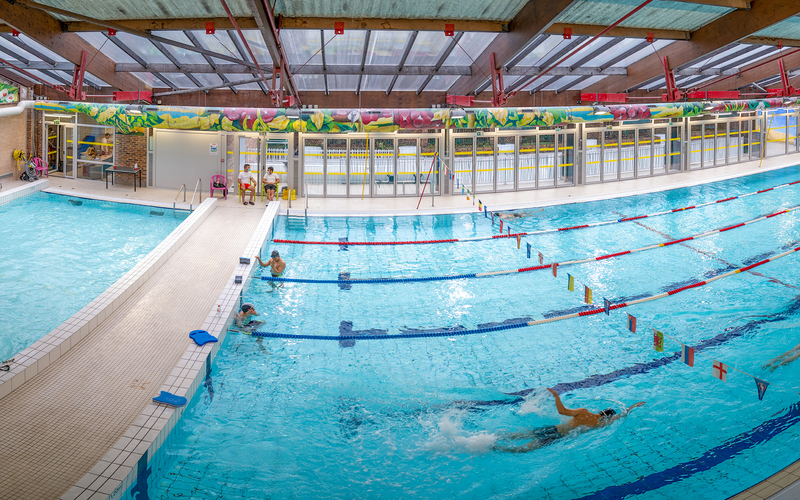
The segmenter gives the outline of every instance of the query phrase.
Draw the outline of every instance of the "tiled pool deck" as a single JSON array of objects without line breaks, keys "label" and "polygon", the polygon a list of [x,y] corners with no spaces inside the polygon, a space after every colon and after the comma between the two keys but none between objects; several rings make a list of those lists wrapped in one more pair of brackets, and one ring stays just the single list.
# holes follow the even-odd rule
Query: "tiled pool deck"
[{"label": "tiled pool deck", "polygon": [[[135,482],[183,411],[152,404],[151,400],[161,389],[190,398],[205,377],[206,368],[218,350],[218,342],[199,347],[188,341],[188,331],[201,328],[222,339],[234,310],[238,307],[239,293],[248,283],[253,264],[237,264],[239,257],[260,254],[277,212],[287,214],[288,202],[244,207],[231,195],[228,200],[207,201],[189,219],[181,241],[172,239],[167,251],[151,261],[136,288],[106,302],[114,286],[102,295],[103,300],[91,306],[101,312],[81,335],[69,335],[84,328],[72,322],[62,333],[72,348],[30,365],[38,368],[5,395],[0,384],[0,411],[5,416],[0,449],[11,450],[0,463],[0,498],[29,499],[117,499]],[[492,210],[587,201],[688,186],[789,166],[800,162],[800,156],[784,156],[755,162],[686,173],[614,183],[525,192],[481,194],[477,197]],[[477,211],[477,205],[458,194],[431,199],[426,195],[417,211],[418,198],[309,199],[309,215],[402,215]],[[68,192],[72,195],[172,207],[174,190],[143,189],[133,193],[130,187],[116,186],[107,190],[103,183],[49,178],[50,192]],[[765,500],[800,478],[800,461],[732,498],[739,500]],[[0,197],[16,188],[32,188],[28,183],[6,183]],[[290,213],[303,214],[304,199],[294,200]],[[234,276],[244,276],[243,284],[235,285]]]}]

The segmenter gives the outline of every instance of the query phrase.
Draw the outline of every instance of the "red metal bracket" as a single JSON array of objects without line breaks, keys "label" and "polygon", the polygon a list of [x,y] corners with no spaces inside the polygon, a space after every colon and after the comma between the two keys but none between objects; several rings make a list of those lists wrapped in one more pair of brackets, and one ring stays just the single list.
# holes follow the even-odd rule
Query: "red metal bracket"
[{"label": "red metal bracket", "polygon": [[588,103],[599,102],[610,103],[628,103],[628,94],[624,93],[581,93],[581,103]]},{"label": "red metal bracket", "polygon": [[108,35],[111,36],[115,36],[117,32],[118,31],[112,28],[107,28]]},{"label": "red metal bracket", "polygon": [[334,24],[335,30],[335,34],[338,35],[344,34],[344,22],[335,22]]},{"label": "red metal bracket", "polygon": [[206,21],[205,26],[206,34],[215,34],[215,22],[213,21]]},{"label": "red metal bracket", "polygon": [[674,73],[669,67],[668,57],[663,55],[662,61],[666,82],[667,90],[667,94],[662,94],[662,101],[669,102],[674,102],[679,100],[682,96],[682,92],[677,87],[675,83]]},{"label": "red metal bracket", "polygon": [[445,36],[452,37],[454,36],[455,29],[454,28],[454,24],[447,24],[446,22],[445,27]]},{"label": "red metal bracket", "polygon": [[654,41],[654,36],[653,32],[647,32],[646,41],[649,43],[653,43]]},{"label": "red metal bracket", "polygon": [[496,57],[494,51],[490,55],[491,80],[492,88],[492,107],[501,107],[505,105],[508,96],[502,91],[504,90],[502,68],[496,70]]},{"label": "red metal bracket", "polygon": [[85,92],[82,92],[85,70],[86,72],[87,58],[87,52],[82,49],[80,60],[80,64],[75,66],[72,84],[69,90],[68,95],[72,98],[80,101],[85,100]]},{"label": "red metal bracket", "polygon": [[766,89],[768,93],[767,97],[786,97],[791,96],[797,94],[797,90],[792,86],[789,85],[788,75],[787,74],[784,67],[783,60],[779,60],[779,65],[782,87],[783,88],[768,88]]},{"label": "red metal bracket", "polygon": [[566,27],[564,28],[563,39],[571,39],[572,35],[572,29],[568,27]]},{"label": "red metal bracket", "polygon": [[144,101],[148,103],[152,103],[152,91],[113,91],[113,101]]},{"label": "red metal bracket", "polygon": [[18,37],[20,34],[21,33],[17,30],[12,28],[12,37]]},{"label": "red metal bracket", "polygon": [[474,102],[474,97],[472,96],[450,95],[446,95],[446,104],[455,106],[460,107],[469,107],[473,106]]},{"label": "red metal bracket", "polygon": [[740,91],[696,91],[694,92],[687,92],[686,97],[690,99],[717,100],[734,100],[740,98]]}]

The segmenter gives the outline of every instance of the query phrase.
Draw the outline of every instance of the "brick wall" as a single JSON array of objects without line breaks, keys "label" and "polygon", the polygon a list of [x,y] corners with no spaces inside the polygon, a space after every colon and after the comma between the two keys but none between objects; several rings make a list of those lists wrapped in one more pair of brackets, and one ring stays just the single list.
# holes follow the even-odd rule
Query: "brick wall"
[{"label": "brick wall", "polygon": [[[125,167],[133,167],[136,162],[142,170],[142,185],[145,186],[147,181],[147,135],[126,135],[115,133],[114,160],[115,165]],[[127,175],[116,176],[115,182],[125,185],[131,185],[132,180],[132,176]]]},{"label": "brick wall", "polygon": [[10,173],[15,179],[17,176],[17,167],[16,160],[13,159],[13,150],[18,149],[28,151],[27,119],[28,111],[24,111],[18,115],[5,117],[0,118],[0,177]]}]

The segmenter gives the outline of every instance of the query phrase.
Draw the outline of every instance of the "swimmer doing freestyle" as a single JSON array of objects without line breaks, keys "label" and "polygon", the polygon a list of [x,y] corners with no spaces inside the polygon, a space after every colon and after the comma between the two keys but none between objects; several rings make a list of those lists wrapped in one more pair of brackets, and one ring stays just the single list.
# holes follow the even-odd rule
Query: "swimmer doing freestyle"
[{"label": "swimmer doing freestyle", "polygon": [[534,450],[548,445],[566,436],[571,432],[583,428],[590,429],[606,426],[618,419],[626,416],[632,409],[644,405],[646,402],[639,402],[625,409],[621,414],[617,414],[615,410],[611,408],[594,413],[585,408],[573,409],[566,408],[561,401],[558,393],[552,388],[547,389],[555,398],[555,403],[559,414],[572,417],[567,423],[536,428],[524,431],[505,434],[500,437],[500,441],[531,439],[527,444],[516,446],[494,445],[493,450],[515,453],[522,453]]}]

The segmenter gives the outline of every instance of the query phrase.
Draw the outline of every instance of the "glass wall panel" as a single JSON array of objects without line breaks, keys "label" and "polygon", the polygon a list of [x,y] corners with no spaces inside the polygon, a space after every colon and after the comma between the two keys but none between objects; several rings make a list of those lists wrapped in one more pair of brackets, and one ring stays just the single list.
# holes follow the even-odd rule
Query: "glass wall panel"
[{"label": "glass wall panel", "polygon": [[370,157],[366,138],[360,139],[350,139],[349,157],[350,163],[350,171],[349,180],[350,188],[349,195],[352,197],[370,197]]},{"label": "glass wall panel", "polygon": [[537,135],[519,135],[519,189],[536,189],[536,163],[537,141]]},{"label": "glass wall panel", "polygon": [[795,152],[799,151],[798,146],[798,112],[790,112],[788,116],[788,143],[787,147],[789,152]]},{"label": "glass wall panel", "polygon": [[323,139],[309,138],[304,138],[302,144],[303,165],[304,173],[304,181],[309,196],[323,196],[324,192],[324,172]]},{"label": "glass wall panel", "polygon": [[78,177],[83,179],[102,180],[104,168],[113,165],[113,160],[114,127],[109,127],[81,125],[77,126],[78,142],[78,148],[77,152],[79,164],[78,173]]},{"label": "glass wall panel", "polygon": [[768,126],[767,137],[767,156],[776,156],[786,154],[787,127],[788,123],[788,115],[785,109],[779,109],[768,114],[767,119]]},{"label": "glass wall panel", "polygon": [[750,120],[750,139],[749,143],[750,149],[750,160],[757,160],[761,159],[762,151],[762,121],[760,117],[758,118],[754,118]]},{"label": "glass wall panel", "polygon": [[424,193],[432,193],[439,194],[441,182],[441,163],[436,155],[438,151],[438,139],[434,138],[422,138],[420,141],[420,183],[429,182]]},{"label": "glass wall panel", "polygon": [[515,189],[515,180],[516,136],[501,136],[497,138],[498,143],[497,162],[497,191],[509,191]]},{"label": "glass wall panel", "polygon": [[64,142],[61,136],[61,125],[46,124],[45,146],[45,152],[46,156],[44,159],[47,163],[50,169],[54,171],[49,175],[63,176],[63,152],[62,150]]},{"label": "glass wall panel", "polygon": [[627,179],[635,177],[635,130],[620,130],[620,179]]},{"label": "glass wall panel", "polygon": [[603,178],[604,182],[618,180],[619,176],[619,130],[608,130],[604,132],[603,153],[603,167],[604,165]]},{"label": "glass wall panel", "polygon": [[701,125],[690,125],[690,169],[697,169],[702,168],[703,142]]},{"label": "glass wall panel", "polygon": [[475,158],[476,166],[476,179],[475,192],[494,192],[495,168],[495,149],[494,151],[495,137],[490,137],[482,136],[476,138],[476,154]]},{"label": "glass wall panel", "polygon": [[641,128],[637,130],[637,161],[637,177],[647,177],[651,175],[651,168],[652,156],[651,152],[652,146],[653,132],[651,128]]},{"label": "glass wall panel", "polygon": [[573,185],[574,181],[573,173],[574,169],[575,133],[559,134],[558,151],[558,165],[559,177],[557,183],[558,186],[566,186]]},{"label": "glass wall panel", "polygon": [[272,165],[274,173],[278,175],[280,180],[280,188],[288,186],[288,160],[289,156],[288,145],[288,139],[269,138],[265,140],[264,157],[264,167],[261,174],[262,178],[266,173],[266,168]]},{"label": "glass wall panel", "polygon": [[347,196],[347,139],[341,138],[326,138],[325,163],[325,188],[327,196]]},{"label": "glass wall panel", "polygon": [[683,138],[682,133],[683,128],[679,125],[670,126],[670,134],[668,150],[669,152],[669,158],[670,172],[680,172],[682,169],[682,142]]},{"label": "glass wall panel", "polygon": [[658,127],[653,129],[652,143],[653,169],[653,174],[656,175],[666,173],[667,157],[667,127]]},{"label": "glass wall panel", "polygon": [[380,196],[393,196],[395,192],[395,139],[390,139],[383,138],[379,139],[373,139],[374,163],[374,173],[375,195]]},{"label": "glass wall panel", "polygon": [[715,139],[716,141],[715,124],[703,124],[703,132],[702,147],[703,151],[702,160],[702,168],[714,167],[714,157],[716,148]]},{"label": "glass wall panel", "polygon": [[474,137],[454,137],[454,168],[455,179],[454,186],[454,193],[462,189],[462,185],[472,190],[473,188],[473,168],[474,146]]},{"label": "glass wall panel", "polygon": [[721,122],[716,124],[715,153],[715,165],[719,166],[727,164],[728,162],[726,158],[727,144],[727,123]]},{"label": "glass wall panel", "polygon": [[74,155],[74,145],[73,141],[74,129],[73,127],[64,127],[65,145],[65,152],[64,157],[65,157],[63,173],[65,178],[74,178],[74,164],[75,160]]},{"label": "glass wall panel", "polygon": [[396,181],[397,187],[397,194],[402,195],[414,195],[418,194],[417,188],[419,176],[418,167],[418,139],[398,138],[397,171]]},{"label": "glass wall panel", "polygon": [[556,147],[556,138],[555,134],[550,134],[546,133],[539,136],[538,163],[538,177],[539,181],[538,186],[540,188],[555,187],[555,181]]},{"label": "glass wall panel", "polygon": [[585,182],[588,183],[602,182],[601,170],[602,168],[602,133],[598,131],[594,131],[586,133],[585,156]]},{"label": "glass wall panel", "polygon": [[728,130],[727,157],[728,163],[735,163],[739,162],[739,153],[741,148],[740,125],[740,121],[733,121],[728,124],[729,128]]}]

